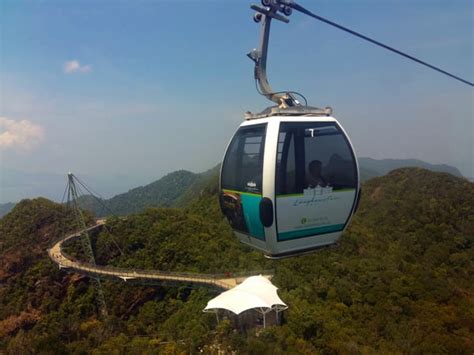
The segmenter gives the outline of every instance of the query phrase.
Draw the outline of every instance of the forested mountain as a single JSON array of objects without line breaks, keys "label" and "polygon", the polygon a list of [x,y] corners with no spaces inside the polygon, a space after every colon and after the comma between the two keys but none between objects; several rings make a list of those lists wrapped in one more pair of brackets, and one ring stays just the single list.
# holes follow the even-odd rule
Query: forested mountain
[{"label": "forested mountain", "polygon": [[[397,170],[366,182],[359,210],[337,248],[296,258],[269,261],[236,241],[218,209],[216,180],[202,186],[197,197],[186,203],[182,209],[152,208],[123,220],[113,218],[108,221],[109,228],[93,240],[98,262],[129,267],[206,272],[248,270],[273,267],[280,296],[290,307],[284,314],[284,325],[260,331],[235,332],[226,320],[217,325],[215,317],[201,312],[207,301],[216,295],[214,291],[201,288],[138,285],[108,281],[102,282],[109,316],[98,316],[93,289],[86,277],[61,271],[47,258],[45,246],[60,235],[60,226],[69,221],[61,206],[43,199],[23,201],[7,216],[0,221],[0,353],[123,353],[232,352],[259,354],[266,353],[472,353],[474,349],[474,276],[472,272],[474,256],[474,184],[445,173],[435,173],[423,169],[409,168]],[[123,255],[112,242],[112,237],[119,245]]]},{"label": "forested mountain", "polygon": [[125,193],[117,195],[110,199],[102,200],[102,204],[90,195],[83,195],[79,201],[82,207],[92,212],[98,216],[110,215],[110,211],[118,215],[125,215],[140,212],[149,207],[170,207],[193,183],[199,179],[201,174],[197,174],[184,170],[180,170],[171,173],[158,180],[147,185],[135,188]]},{"label": "forested mountain", "polygon": [[361,174],[364,178],[363,170],[367,171],[367,178],[363,180],[377,176],[381,176],[386,174],[393,170],[406,167],[415,167],[422,168],[437,172],[445,172],[461,178],[463,176],[458,169],[452,166],[445,164],[433,164],[417,159],[376,159],[365,157],[359,157],[358,160],[361,170]]}]

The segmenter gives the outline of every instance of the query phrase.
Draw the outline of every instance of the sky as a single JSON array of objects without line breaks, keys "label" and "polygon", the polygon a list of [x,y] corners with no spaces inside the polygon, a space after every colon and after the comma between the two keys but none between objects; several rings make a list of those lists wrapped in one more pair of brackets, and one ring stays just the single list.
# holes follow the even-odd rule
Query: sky
[{"label": "sky", "polygon": [[[150,182],[174,170],[183,169],[201,172],[219,163],[229,140],[242,120],[244,111],[260,111],[272,104],[256,92],[253,77],[253,64],[245,55],[258,45],[260,25],[253,22],[250,1],[177,0],[173,1],[51,0],[34,1],[0,0],[0,179],[23,174],[63,175],[70,171],[102,181],[120,182],[106,194],[117,193],[137,185]],[[303,92],[312,106],[332,106],[335,116],[348,132],[358,155],[376,158],[413,158],[456,166],[466,176],[474,176],[473,88],[295,12],[287,24],[273,22],[268,63],[269,80],[275,90],[293,90]],[[473,82],[474,4],[471,0],[351,0],[299,0],[300,4],[320,15],[407,52]],[[5,194],[6,187],[0,202],[16,198],[14,194]],[[18,197],[29,197],[21,195],[21,188],[13,186]]]}]

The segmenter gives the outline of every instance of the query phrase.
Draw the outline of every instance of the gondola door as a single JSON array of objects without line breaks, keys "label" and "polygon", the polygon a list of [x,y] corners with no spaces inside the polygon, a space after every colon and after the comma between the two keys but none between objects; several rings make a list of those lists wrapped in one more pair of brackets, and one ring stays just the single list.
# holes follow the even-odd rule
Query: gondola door
[{"label": "gondola door", "polygon": [[266,251],[265,238],[265,230],[260,217],[260,205],[262,201],[264,156],[267,124],[241,126],[234,136],[227,150],[222,166],[220,200],[221,208],[238,238],[243,242]]},{"label": "gondola door", "polygon": [[342,129],[334,119],[329,118],[318,122],[281,122],[279,131],[276,164],[275,188],[276,192],[275,202],[277,226],[276,237],[278,248],[278,252],[281,256],[290,255],[335,243],[347,224],[352,214],[357,196],[358,184],[358,170],[353,151],[349,142]]}]

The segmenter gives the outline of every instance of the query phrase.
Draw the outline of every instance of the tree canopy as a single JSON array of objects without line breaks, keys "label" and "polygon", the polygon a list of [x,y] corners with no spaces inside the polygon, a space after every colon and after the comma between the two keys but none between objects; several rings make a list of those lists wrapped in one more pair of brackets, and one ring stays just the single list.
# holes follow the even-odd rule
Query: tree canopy
[{"label": "tree canopy", "polygon": [[[208,300],[216,295],[215,290],[177,285],[143,285],[102,281],[109,316],[99,317],[92,283],[85,277],[60,271],[47,257],[45,249],[52,240],[60,237],[64,226],[72,222],[62,206],[43,199],[25,200],[0,221],[0,351],[14,354],[23,352],[86,353],[158,353],[238,351],[242,353],[363,353],[384,352],[469,353],[474,350],[474,280],[472,262],[474,258],[474,184],[446,173],[436,173],[417,168],[404,168],[365,182],[358,212],[336,248],[298,257],[275,261],[266,260],[261,254],[238,243],[220,212],[217,197],[217,177],[210,177],[181,208],[152,208],[124,219],[108,218],[108,227],[93,240],[98,263],[125,267],[195,272],[235,272],[240,270],[275,269],[273,283],[279,287],[279,295],[289,306],[282,326],[239,333],[226,320],[217,325],[215,317],[201,312]],[[112,238],[119,244],[122,254],[114,244]],[[67,248],[81,248],[78,244]]]}]

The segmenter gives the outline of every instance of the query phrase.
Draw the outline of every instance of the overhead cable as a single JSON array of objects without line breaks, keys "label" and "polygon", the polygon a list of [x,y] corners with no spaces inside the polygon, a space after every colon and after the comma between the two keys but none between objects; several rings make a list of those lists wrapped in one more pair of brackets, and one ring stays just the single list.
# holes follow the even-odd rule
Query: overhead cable
[{"label": "overhead cable", "polygon": [[285,1],[285,5],[286,5],[315,19],[330,25],[376,45],[386,49],[399,55],[416,62],[436,71],[441,73],[470,86],[474,86],[472,82],[450,73],[444,70],[408,54],[394,48],[371,38],[334,22],[318,15],[310,11],[298,4],[294,2],[290,1]]}]

